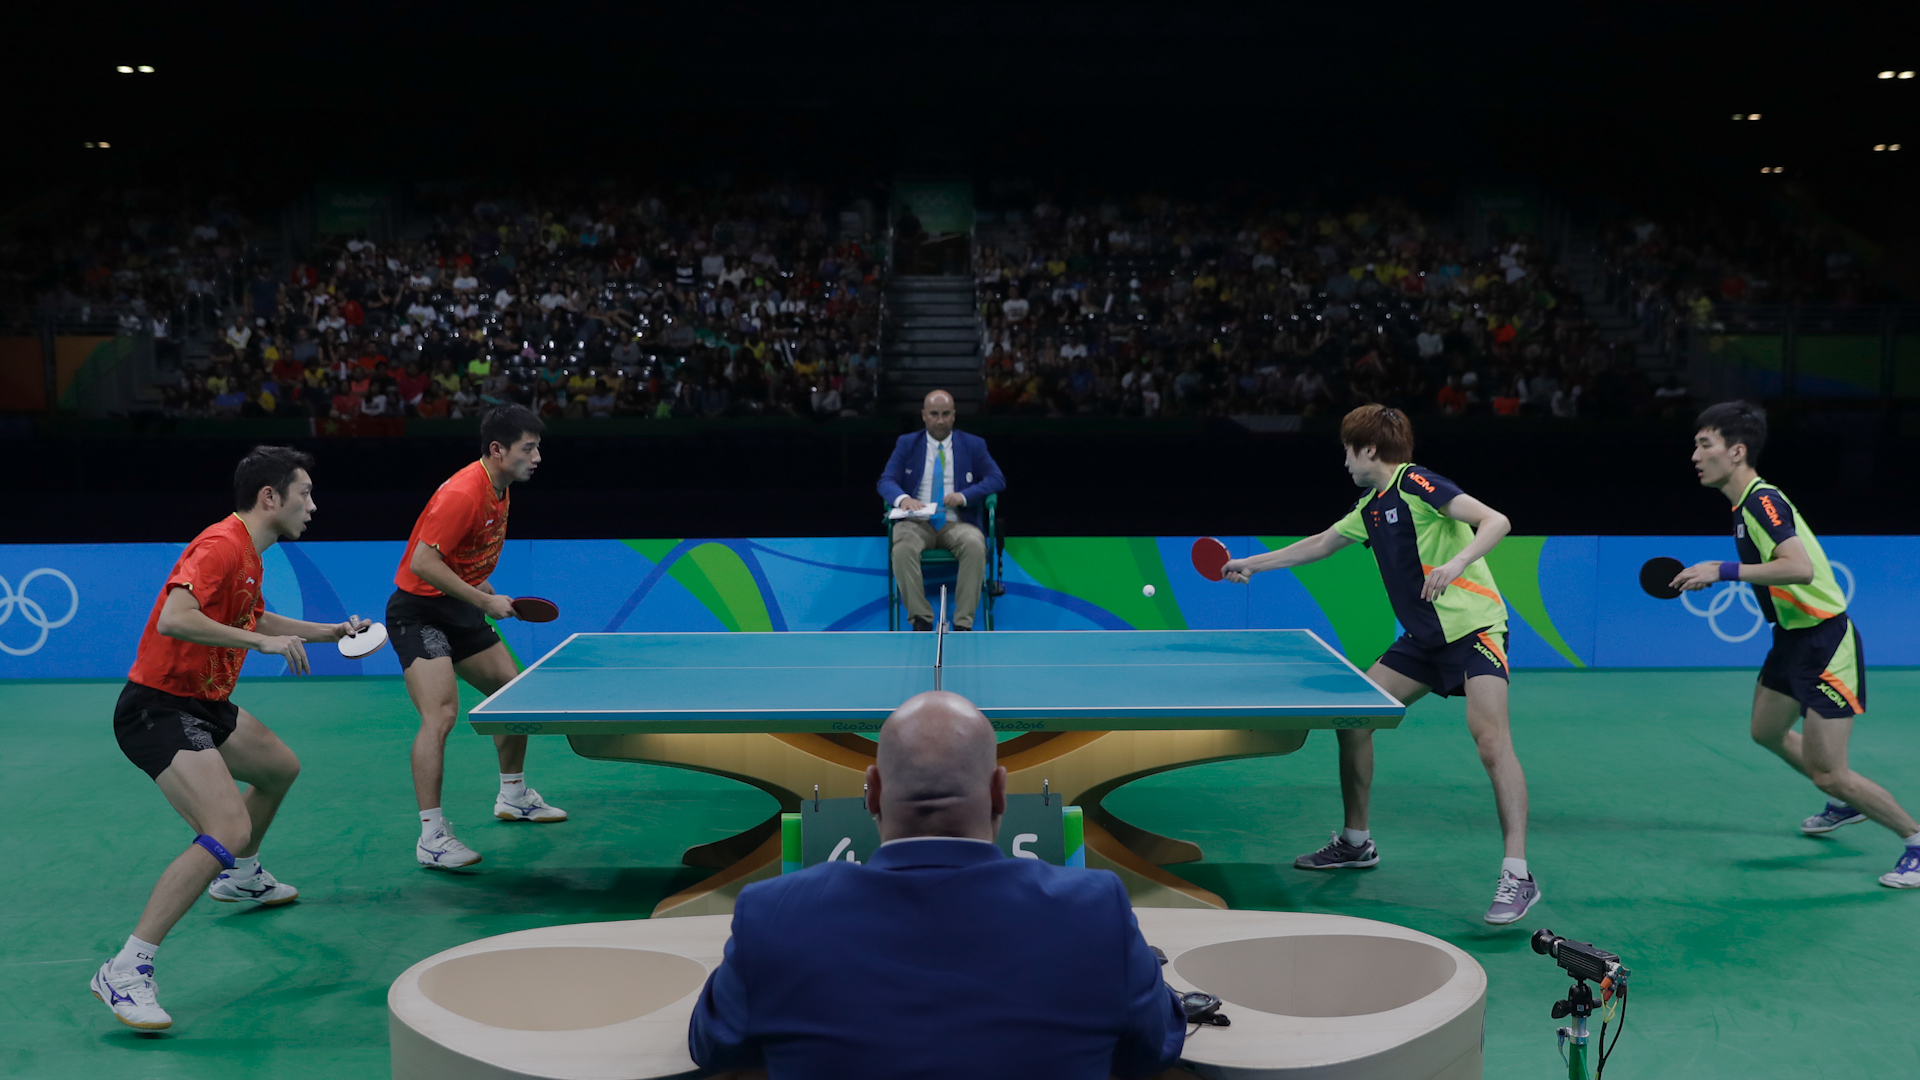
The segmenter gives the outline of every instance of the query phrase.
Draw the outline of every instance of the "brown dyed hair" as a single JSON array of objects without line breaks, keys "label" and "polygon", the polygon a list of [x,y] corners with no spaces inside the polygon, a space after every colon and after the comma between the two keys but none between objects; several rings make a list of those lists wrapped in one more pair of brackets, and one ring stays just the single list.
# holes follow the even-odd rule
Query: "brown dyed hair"
[{"label": "brown dyed hair", "polygon": [[1354,409],[1346,415],[1341,424],[1340,435],[1342,443],[1358,451],[1369,446],[1374,447],[1380,461],[1397,464],[1411,461],[1414,441],[1410,420],[1402,410],[1376,404],[1367,404]]}]

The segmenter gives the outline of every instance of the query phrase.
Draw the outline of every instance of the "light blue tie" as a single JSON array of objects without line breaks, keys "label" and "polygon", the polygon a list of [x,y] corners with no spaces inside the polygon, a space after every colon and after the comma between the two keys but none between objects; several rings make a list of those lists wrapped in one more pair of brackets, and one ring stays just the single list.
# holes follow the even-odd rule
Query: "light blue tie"
[{"label": "light blue tie", "polygon": [[944,501],[944,491],[946,480],[946,462],[943,446],[937,446],[933,477],[930,491],[933,502],[936,508],[930,520],[933,529],[937,532],[943,528],[946,520]]}]

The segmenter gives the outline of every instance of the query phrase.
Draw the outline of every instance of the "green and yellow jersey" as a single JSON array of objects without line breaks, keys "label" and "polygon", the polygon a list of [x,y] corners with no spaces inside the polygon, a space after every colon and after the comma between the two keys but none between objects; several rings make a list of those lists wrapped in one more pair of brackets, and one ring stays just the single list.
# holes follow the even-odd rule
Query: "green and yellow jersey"
[{"label": "green and yellow jersey", "polygon": [[1498,634],[1506,630],[1506,608],[1485,560],[1475,560],[1436,601],[1421,600],[1421,589],[1430,570],[1458,556],[1474,539],[1473,527],[1445,515],[1444,507],[1463,492],[1457,485],[1429,470],[1411,463],[1400,465],[1387,489],[1366,494],[1333,528],[1343,537],[1371,547],[1397,620],[1416,644],[1436,649],[1482,629]]},{"label": "green and yellow jersey", "polygon": [[1770,586],[1752,585],[1766,620],[1787,630],[1808,628],[1846,612],[1846,600],[1819,541],[1781,490],[1756,477],[1733,508],[1735,540],[1741,563],[1764,563],[1771,560],[1778,545],[1797,535],[1811,560],[1814,570],[1814,581],[1805,585]]}]

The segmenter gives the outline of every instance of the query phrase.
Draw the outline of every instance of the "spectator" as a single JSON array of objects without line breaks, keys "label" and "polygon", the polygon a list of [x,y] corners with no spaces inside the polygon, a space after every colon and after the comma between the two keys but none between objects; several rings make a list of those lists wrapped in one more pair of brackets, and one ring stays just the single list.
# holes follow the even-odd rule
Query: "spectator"
[{"label": "spectator", "polygon": [[735,902],[732,937],[693,1010],[687,1042],[695,1063],[708,1070],[766,1069],[771,1075],[842,1076],[1140,1078],[1162,1072],[1179,1060],[1186,1019],[1140,932],[1126,893],[1116,877],[1003,856],[995,841],[1004,811],[1006,772],[996,764],[994,729],[970,701],[936,690],[909,699],[881,726],[875,764],[867,769],[867,803],[883,841],[867,863],[833,862],[747,886]]},{"label": "spectator", "polygon": [[896,510],[928,512],[894,522],[890,561],[915,630],[931,630],[935,613],[926,596],[920,565],[920,553],[929,547],[952,551],[958,562],[958,574],[951,625],[958,631],[971,631],[985,573],[987,549],[979,503],[989,495],[1005,490],[1005,480],[982,438],[954,430],[955,408],[951,395],[941,389],[927,394],[921,412],[925,430],[901,436],[877,484],[880,495]]}]

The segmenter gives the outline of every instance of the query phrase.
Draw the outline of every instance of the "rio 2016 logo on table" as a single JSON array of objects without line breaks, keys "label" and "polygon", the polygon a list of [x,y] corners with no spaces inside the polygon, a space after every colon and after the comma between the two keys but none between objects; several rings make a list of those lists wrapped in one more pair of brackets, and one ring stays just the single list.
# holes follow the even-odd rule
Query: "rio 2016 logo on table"
[{"label": "rio 2016 logo on table", "polygon": [[[38,628],[38,635],[31,645],[18,649],[0,639],[0,650],[12,656],[25,656],[38,652],[47,642],[51,631],[67,625],[79,611],[78,588],[66,574],[58,570],[43,567],[32,571],[22,577],[17,591],[5,578],[0,578],[0,625],[6,625],[17,612],[26,624]],[[46,609],[27,595],[28,586],[40,577],[50,577],[64,584],[70,596],[65,614],[57,619],[49,619]]]},{"label": "rio 2016 logo on table", "polygon": [[[1756,636],[1767,623],[1750,583],[1740,582],[1713,590],[1705,608],[1696,606],[1693,593],[1681,593],[1682,604],[1689,613],[1706,620],[1710,631],[1723,642],[1736,643],[1744,642]],[[1743,632],[1735,634],[1723,629],[1718,622],[1719,616],[1730,610],[1737,602],[1754,620]],[[1851,570],[1844,563],[1829,561],[1837,580],[1842,586],[1845,604],[1851,606],[1855,591],[1855,579]]]}]

